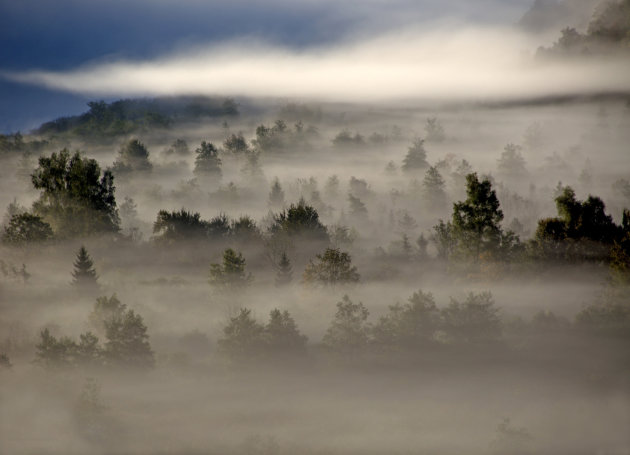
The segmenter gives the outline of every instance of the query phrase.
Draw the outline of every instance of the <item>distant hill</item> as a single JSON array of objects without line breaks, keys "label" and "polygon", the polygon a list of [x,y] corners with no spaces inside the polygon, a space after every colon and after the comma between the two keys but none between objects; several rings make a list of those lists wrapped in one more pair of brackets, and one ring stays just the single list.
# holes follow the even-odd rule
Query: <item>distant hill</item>
[{"label": "distant hill", "polygon": [[596,9],[589,22],[585,32],[582,32],[574,26],[564,26],[561,31],[561,36],[553,45],[547,48],[540,48],[538,52],[540,56],[578,57],[614,54],[625,54],[630,53],[630,0],[602,2]]},{"label": "distant hill", "polygon": [[239,114],[237,104],[231,99],[221,99],[197,96],[199,97],[171,97],[147,99],[126,99],[108,103],[101,101],[88,102],[89,110],[81,115],[62,117],[43,124],[32,132],[38,135],[46,137],[63,136],[69,135],[86,140],[101,140],[156,129],[168,128],[178,122],[195,120],[206,117],[234,116]]},{"label": "distant hill", "polygon": [[546,32],[555,31],[567,27],[573,27],[579,30],[586,30],[586,29],[597,6],[601,0],[536,0],[531,7],[522,17],[518,23],[519,26],[528,31],[533,32]]}]

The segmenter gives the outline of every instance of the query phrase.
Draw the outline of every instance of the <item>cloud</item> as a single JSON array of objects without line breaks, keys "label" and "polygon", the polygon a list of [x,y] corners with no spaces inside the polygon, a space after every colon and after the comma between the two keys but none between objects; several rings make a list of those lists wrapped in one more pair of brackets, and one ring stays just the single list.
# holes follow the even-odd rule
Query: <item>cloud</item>
[{"label": "cloud", "polygon": [[314,98],[344,101],[366,101],[420,99],[452,100],[521,98],[630,90],[630,62],[617,60],[570,62],[535,62],[531,51],[538,45],[530,37],[502,28],[463,28],[459,23],[443,23],[429,31],[410,30],[339,44],[297,50],[243,39],[182,52],[147,61],[117,61],[82,67],[69,71],[32,71],[4,74],[12,80],[80,94],[111,96],[165,95],[193,94]]}]

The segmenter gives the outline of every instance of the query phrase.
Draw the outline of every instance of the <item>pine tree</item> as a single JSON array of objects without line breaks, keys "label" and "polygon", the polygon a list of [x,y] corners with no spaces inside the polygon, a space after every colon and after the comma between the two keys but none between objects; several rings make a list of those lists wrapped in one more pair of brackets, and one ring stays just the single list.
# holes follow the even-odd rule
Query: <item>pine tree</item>
[{"label": "pine tree", "polygon": [[282,286],[287,284],[292,281],[292,274],[293,272],[291,264],[286,252],[283,252],[277,267],[278,268],[276,277],[275,282],[276,286]]},{"label": "pine tree", "polygon": [[196,155],[194,173],[197,177],[204,176],[212,176],[221,177],[222,173],[221,167],[222,161],[218,156],[218,149],[211,143],[203,141],[200,147],[195,150]]},{"label": "pine tree", "polygon": [[245,267],[246,263],[244,258],[240,252],[238,253],[229,247],[224,251],[222,264],[211,264],[209,282],[211,285],[224,290],[234,290],[241,289],[247,286],[251,283],[252,279],[251,273],[245,273]]},{"label": "pine tree", "polygon": [[413,171],[417,169],[423,169],[429,166],[426,160],[426,151],[424,148],[424,139],[416,139],[408,150],[407,154],[403,161],[402,169],[406,172]]},{"label": "pine tree", "polygon": [[73,278],[72,285],[82,290],[93,290],[98,289],[97,276],[96,271],[93,266],[93,261],[84,246],[82,246],[77,254],[77,258],[74,264],[74,270],[72,273]]},{"label": "pine tree", "polygon": [[284,205],[285,201],[285,194],[279,182],[278,178],[276,178],[271,188],[269,195],[269,206],[275,209],[280,208]]}]

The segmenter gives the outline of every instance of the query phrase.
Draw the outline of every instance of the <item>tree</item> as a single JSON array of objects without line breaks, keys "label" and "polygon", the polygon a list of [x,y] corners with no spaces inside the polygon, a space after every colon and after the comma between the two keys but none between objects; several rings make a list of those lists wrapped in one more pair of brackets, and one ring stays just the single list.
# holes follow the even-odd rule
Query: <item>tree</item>
[{"label": "tree", "polygon": [[252,280],[252,275],[245,272],[246,263],[241,253],[237,253],[233,249],[229,248],[224,251],[222,264],[211,264],[209,282],[213,286],[225,290],[235,290],[243,288],[249,285]]},{"label": "tree", "polygon": [[444,180],[435,166],[430,166],[426,172],[422,184],[422,195],[430,209],[441,209],[446,203],[445,181]]},{"label": "tree", "polygon": [[39,216],[50,225],[57,237],[69,237],[94,234],[118,232],[120,223],[114,193],[114,176],[108,169],[102,173],[96,160],[83,158],[78,150],[72,156],[66,148],[58,153],[54,153],[49,157],[40,157],[38,167],[32,175],[32,182],[35,188],[42,191],[39,198],[33,205],[33,214]]},{"label": "tree", "polygon": [[97,276],[96,271],[93,266],[93,261],[84,246],[81,246],[77,254],[77,258],[74,264],[74,270],[72,273],[73,278],[72,285],[79,289],[84,291],[97,290],[99,286],[97,282],[98,277]]},{"label": "tree", "polygon": [[218,342],[220,349],[229,356],[236,358],[241,358],[254,356],[259,354],[264,350],[265,332],[265,327],[254,319],[251,315],[251,310],[242,307],[236,316],[230,318],[229,322],[223,329],[223,336]]},{"label": "tree", "polygon": [[168,156],[175,155],[181,157],[186,157],[190,155],[190,150],[187,143],[184,139],[178,138],[173,142],[169,148],[165,150],[164,154]]},{"label": "tree", "polygon": [[248,154],[250,151],[249,147],[242,133],[239,132],[238,134],[233,134],[225,140],[223,146],[225,150],[235,156],[242,156]]},{"label": "tree", "polygon": [[348,295],[344,295],[342,301],[337,303],[337,310],[334,318],[326,332],[322,341],[324,346],[332,350],[345,353],[355,353],[367,347],[369,342],[370,327],[367,321],[369,312],[361,302],[357,303],[352,302]]},{"label": "tree", "polygon": [[429,345],[434,342],[435,333],[440,327],[440,313],[431,294],[425,293],[420,290],[412,295],[405,304],[397,303],[389,307],[389,312],[379,320],[373,329],[374,342],[382,346],[399,347],[410,349]]},{"label": "tree", "polygon": [[285,194],[277,177],[272,185],[269,195],[269,206],[273,209],[281,208],[285,202]]},{"label": "tree", "polygon": [[505,148],[497,162],[499,171],[509,177],[516,177],[525,175],[527,172],[525,165],[525,161],[521,153],[521,146],[510,143],[505,146]]},{"label": "tree", "polygon": [[443,142],[445,138],[444,128],[437,118],[438,117],[428,117],[425,125],[426,139],[429,142],[437,142],[435,143]]},{"label": "tree", "polygon": [[424,139],[416,139],[408,149],[408,151],[403,161],[402,170],[406,172],[412,172],[417,170],[426,168],[429,166],[426,160],[426,151],[424,148]]},{"label": "tree", "polygon": [[105,358],[114,365],[137,368],[148,368],[153,366],[155,362],[153,352],[149,343],[149,337],[147,333],[147,328],[141,316],[132,310],[129,310],[122,313],[122,315],[115,316],[105,322],[106,340],[104,354]]},{"label": "tree", "polygon": [[39,363],[48,368],[58,368],[80,366],[95,365],[100,364],[102,357],[102,351],[98,344],[98,338],[90,332],[85,333],[80,335],[78,343],[68,337],[55,338],[47,328],[40,332],[41,341],[36,346],[36,357],[35,362]]},{"label": "tree", "polygon": [[152,171],[152,165],[149,160],[149,153],[145,145],[137,139],[132,139],[123,144],[119,150],[118,156],[113,165],[114,172],[119,173],[126,173],[140,171]]},{"label": "tree", "polygon": [[41,217],[27,213],[16,214],[11,217],[7,226],[5,226],[2,241],[9,244],[20,245],[30,243],[43,242],[51,239],[54,235],[50,224],[46,223]]},{"label": "tree", "polygon": [[434,239],[438,247],[438,252],[441,257],[448,257],[457,256],[477,262],[483,257],[491,257],[496,256],[508,259],[519,247],[518,237],[509,231],[503,232],[500,226],[503,216],[498,199],[489,180],[485,179],[480,182],[476,173],[466,175],[467,199],[453,204],[452,222],[444,223],[441,219],[439,224],[434,227],[435,234]]},{"label": "tree", "polygon": [[292,280],[292,276],[293,272],[290,260],[285,252],[283,252],[277,266],[277,272],[276,276],[275,281],[276,286],[283,286],[289,284]]},{"label": "tree", "polygon": [[271,228],[272,233],[284,233],[290,236],[294,236],[303,237],[307,239],[323,241],[328,241],[328,234],[325,226],[320,222],[318,213],[316,209],[308,204],[301,198],[297,205],[292,203],[289,208],[284,210],[274,217],[274,222]]},{"label": "tree", "polygon": [[207,222],[201,219],[200,214],[196,212],[190,212],[182,208],[181,210],[169,212],[165,210],[160,210],[154,223],[153,230],[155,240],[161,243],[172,243],[176,241],[205,238],[208,233],[209,227]]},{"label": "tree", "polygon": [[195,158],[195,163],[194,174],[198,177],[202,177],[206,176],[220,178],[222,174],[221,165],[222,164],[221,160],[218,156],[219,151],[213,144],[203,141],[200,146],[200,147],[195,150],[196,157]]},{"label": "tree", "polygon": [[275,309],[271,311],[269,321],[265,327],[264,332],[266,346],[273,354],[284,353],[299,353],[304,351],[306,346],[307,337],[300,333],[294,320],[286,310],[282,311]]},{"label": "tree", "polygon": [[484,344],[495,343],[500,340],[502,332],[501,322],[498,315],[499,311],[495,304],[491,293],[483,292],[479,294],[470,293],[462,303],[452,298],[450,304],[446,308],[442,309],[443,329],[450,342],[458,344]]},{"label": "tree", "polygon": [[88,324],[99,334],[105,334],[105,323],[115,318],[123,318],[127,308],[125,304],[121,303],[114,293],[109,299],[107,296],[97,297],[93,310],[88,317]]},{"label": "tree", "polygon": [[330,286],[334,286],[340,284],[348,284],[358,282],[360,278],[356,267],[351,265],[351,256],[346,252],[342,252],[338,249],[334,248],[327,248],[322,255],[316,255],[317,262],[310,261],[303,274],[303,282],[307,284]]},{"label": "tree", "polygon": [[348,193],[348,198],[350,206],[349,213],[355,221],[359,222],[360,221],[366,221],[368,212],[364,203],[357,197],[350,193]]}]

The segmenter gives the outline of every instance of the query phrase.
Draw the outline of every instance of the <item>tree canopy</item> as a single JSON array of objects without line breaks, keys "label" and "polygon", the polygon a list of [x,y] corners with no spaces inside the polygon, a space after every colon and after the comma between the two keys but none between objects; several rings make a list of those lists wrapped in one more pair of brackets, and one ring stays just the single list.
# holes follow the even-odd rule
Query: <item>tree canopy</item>
[{"label": "tree canopy", "polygon": [[120,222],[115,199],[114,175],[108,169],[101,174],[101,170],[96,160],[85,158],[78,151],[72,154],[66,148],[58,153],[54,153],[49,157],[40,157],[38,167],[31,176],[35,189],[41,190],[40,198],[33,204],[33,212],[51,226],[56,236],[63,238],[113,232],[118,232]]}]

